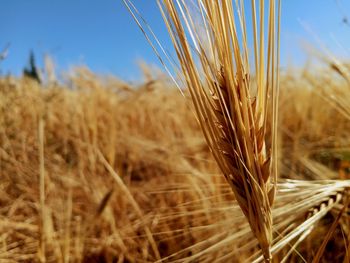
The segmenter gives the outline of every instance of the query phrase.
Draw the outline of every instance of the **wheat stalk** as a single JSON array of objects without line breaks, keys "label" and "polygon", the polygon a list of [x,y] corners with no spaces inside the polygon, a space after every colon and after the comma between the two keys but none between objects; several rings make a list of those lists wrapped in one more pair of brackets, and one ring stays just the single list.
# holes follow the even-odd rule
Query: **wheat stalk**
[{"label": "wheat stalk", "polygon": [[[197,117],[200,123],[207,142],[220,168],[234,193],[238,203],[247,219],[254,234],[258,240],[266,261],[271,261],[270,247],[272,240],[272,221],[271,210],[276,190],[277,169],[276,132],[277,117],[278,77],[276,70],[278,61],[276,39],[276,3],[272,0],[268,1],[268,26],[267,39],[265,39],[265,1],[261,0],[257,9],[255,1],[251,1],[252,6],[254,50],[256,81],[252,81],[249,60],[248,40],[245,17],[245,6],[243,1],[236,1],[237,17],[231,0],[200,0],[193,6],[187,2],[178,0],[174,1],[164,0],[158,2],[161,11],[179,60],[182,76],[191,94]],[[196,10],[205,33],[204,40],[196,25],[192,10]],[[272,105],[271,123],[268,123],[268,110]],[[270,124],[272,128],[272,133],[266,133]],[[267,40],[267,48],[265,48],[265,40]],[[260,20],[258,24],[257,20],[257,14]]]},{"label": "wheat stalk", "polygon": [[[247,219],[254,234],[258,240],[266,261],[271,261],[270,247],[272,240],[272,221],[271,210],[276,192],[277,170],[277,122],[279,22],[276,22],[276,0],[260,0],[257,6],[255,0],[251,0],[254,49],[254,64],[256,80],[252,80],[248,46],[248,33],[246,26],[244,1],[235,1],[235,7],[232,0],[199,0],[195,1],[173,0],[157,0],[158,4],[176,52],[179,63],[179,72],[190,93],[196,113],[207,143],[219,166],[234,193],[238,203]],[[150,28],[147,23],[142,26],[143,18],[137,19],[138,12],[130,0],[123,0],[126,5],[155,51],[159,58],[160,56],[145,30]],[[265,26],[267,21],[268,27],[265,33]],[[266,131],[271,126],[271,133]],[[272,116],[268,116],[271,108]],[[154,41],[159,44],[158,38]],[[160,47],[164,53],[164,48]]]}]

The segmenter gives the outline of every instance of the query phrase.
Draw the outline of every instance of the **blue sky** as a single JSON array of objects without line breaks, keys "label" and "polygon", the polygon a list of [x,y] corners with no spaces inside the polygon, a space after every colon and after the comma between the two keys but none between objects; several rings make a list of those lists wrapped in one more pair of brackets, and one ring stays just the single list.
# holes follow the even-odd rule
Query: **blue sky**
[{"label": "blue sky", "polygon": [[[143,60],[148,63],[159,65],[157,59],[129,14],[120,0],[106,0],[102,1],[90,0],[2,0],[0,4],[0,51],[10,42],[10,51],[6,60],[0,62],[0,72],[7,73],[20,74],[23,68],[27,63],[30,49],[34,51],[38,64],[42,65],[43,54],[51,54],[59,71],[68,70],[71,66],[84,64],[96,72],[106,74],[110,73],[129,80],[136,79],[140,76],[137,62]],[[281,42],[282,46],[281,55],[282,66],[292,63],[298,66],[303,64],[307,56],[301,46],[301,42],[307,42],[316,47],[320,47],[320,43],[315,40],[315,36],[320,39],[321,43],[338,56],[343,58],[350,57],[350,26],[342,22],[343,16],[348,15],[350,20],[350,1],[346,0],[330,0],[282,0],[283,9]],[[135,0],[134,2],[139,8],[157,35],[165,45],[169,45],[166,31],[154,0]]]}]

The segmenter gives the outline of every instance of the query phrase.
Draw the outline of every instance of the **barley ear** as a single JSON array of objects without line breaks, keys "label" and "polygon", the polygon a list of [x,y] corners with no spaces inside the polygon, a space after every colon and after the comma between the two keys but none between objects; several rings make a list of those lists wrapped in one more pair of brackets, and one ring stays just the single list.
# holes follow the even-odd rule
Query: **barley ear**
[{"label": "barley ear", "polygon": [[[171,0],[158,0],[159,6],[174,46],[180,65],[180,74],[191,95],[195,111],[208,145],[220,168],[229,183],[242,210],[247,219],[254,234],[258,240],[266,262],[271,260],[270,248],[272,241],[272,220],[271,209],[276,191],[277,169],[277,134],[276,130],[277,118],[278,74],[278,41],[277,26],[280,22],[276,18],[276,0],[260,0],[257,6],[255,1],[251,0],[254,48],[254,59],[255,77],[251,74],[253,66],[249,64],[248,33],[246,26],[244,1],[218,0],[199,0],[195,1]],[[269,25],[265,33],[265,21]]]}]

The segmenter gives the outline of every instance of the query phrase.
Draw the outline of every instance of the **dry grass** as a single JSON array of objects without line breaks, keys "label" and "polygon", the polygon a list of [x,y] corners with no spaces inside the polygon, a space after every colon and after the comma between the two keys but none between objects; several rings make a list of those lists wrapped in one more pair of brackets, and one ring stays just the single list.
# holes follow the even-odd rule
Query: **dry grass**
[{"label": "dry grass", "polygon": [[[259,248],[226,182],[220,176],[221,170],[213,157],[187,100],[165,78],[150,79],[136,87],[111,78],[101,78],[84,69],[77,69],[63,86],[53,84],[45,87],[27,79],[1,78],[0,83],[0,201],[1,205],[0,216],[0,262],[153,262],[161,257],[166,261],[235,262],[259,260]],[[288,256],[287,262],[300,262],[302,256],[309,263],[322,245],[322,239],[341,209],[348,181],[332,181],[339,178],[339,161],[349,159],[349,120],[320,93],[316,85],[319,78],[317,71],[304,70],[300,73],[288,72],[281,77],[280,134],[281,177],[313,180],[312,182],[298,181],[281,181],[272,214],[274,219],[273,228],[275,238],[270,245],[273,257],[277,263]],[[346,210],[325,248],[322,261],[347,262],[349,243],[349,218]],[[335,77],[329,79],[329,89],[348,89],[347,84],[337,77],[337,72],[327,71]]]}]

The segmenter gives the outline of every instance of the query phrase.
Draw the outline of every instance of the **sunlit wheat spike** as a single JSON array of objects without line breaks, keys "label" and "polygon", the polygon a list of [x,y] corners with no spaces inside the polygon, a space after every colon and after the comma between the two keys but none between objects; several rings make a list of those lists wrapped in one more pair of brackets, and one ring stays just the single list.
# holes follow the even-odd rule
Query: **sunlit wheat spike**
[{"label": "sunlit wheat spike", "polygon": [[[278,79],[278,42],[277,27],[279,23],[276,17],[276,4],[275,0],[265,1],[251,1],[253,31],[252,36],[254,47],[253,63],[250,63],[250,53],[248,49],[248,32],[245,17],[245,5],[243,1],[220,0],[176,1],[164,0],[158,2],[162,14],[167,27],[179,61],[182,79],[190,91],[193,103],[206,140],[221,170],[231,187],[238,203],[247,219],[252,230],[259,242],[266,261],[271,260],[270,247],[272,240],[272,223],[271,208],[273,204],[276,188],[277,169],[276,142]],[[252,80],[252,74],[255,70],[256,80]],[[268,127],[272,127],[272,133],[267,133]],[[268,113],[272,111],[272,116],[268,119]],[[268,24],[267,31],[264,24]]]}]

